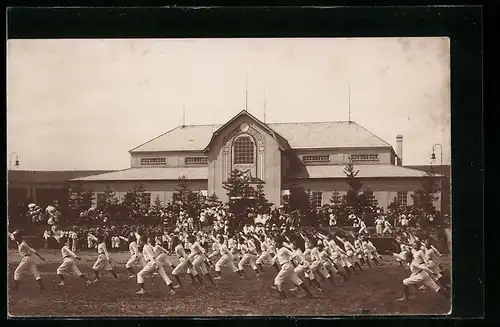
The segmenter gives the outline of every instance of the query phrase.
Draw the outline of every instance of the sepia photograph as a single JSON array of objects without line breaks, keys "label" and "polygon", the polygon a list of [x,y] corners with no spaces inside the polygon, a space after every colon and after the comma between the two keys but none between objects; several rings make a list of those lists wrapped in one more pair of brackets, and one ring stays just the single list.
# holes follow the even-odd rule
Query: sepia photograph
[{"label": "sepia photograph", "polygon": [[160,317],[422,315],[450,315],[452,308],[452,252],[450,39],[446,37],[390,37],[382,38],[314,38],[8,39],[7,44],[7,102],[8,316],[13,317]]}]

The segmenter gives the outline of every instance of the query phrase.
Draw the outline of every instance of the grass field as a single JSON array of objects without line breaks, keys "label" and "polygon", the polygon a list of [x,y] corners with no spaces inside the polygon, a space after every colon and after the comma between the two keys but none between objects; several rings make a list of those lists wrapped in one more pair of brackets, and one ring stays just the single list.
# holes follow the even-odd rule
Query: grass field
[{"label": "grass field", "polygon": [[[63,288],[58,286],[59,280],[55,272],[61,261],[60,252],[55,250],[40,251],[48,260],[44,263],[39,260],[38,269],[45,283],[45,291],[39,291],[32,276],[26,275],[18,291],[13,293],[9,287],[8,310],[10,316],[60,316],[247,316],[259,316],[263,315],[280,316],[290,315],[301,316],[383,315],[388,314],[408,315],[421,314],[445,314],[450,311],[451,303],[437,294],[427,290],[418,292],[412,289],[409,301],[403,303],[394,301],[402,295],[401,281],[409,275],[408,270],[400,267],[390,256],[384,256],[384,262],[378,267],[367,268],[357,276],[344,283],[337,278],[338,287],[323,284],[323,293],[315,293],[315,298],[311,299],[303,298],[301,292],[293,293],[287,291],[288,299],[281,300],[275,290],[271,289],[276,272],[273,267],[264,266],[265,272],[257,279],[249,267],[247,271],[248,279],[242,280],[229,272],[223,271],[223,280],[216,281],[218,285],[193,286],[187,277],[182,278],[186,289],[178,290],[176,295],[170,295],[159,275],[146,279],[147,295],[135,295],[138,288],[135,279],[129,279],[124,266],[129,257],[129,252],[115,253],[111,254],[120,279],[116,282],[109,274],[103,273],[100,281],[86,286],[82,280],[72,275],[65,276],[66,284]],[[82,259],[79,263],[79,269],[89,277],[93,278],[91,268],[95,260],[96,252],[79,252]],[[13,273],[20,259],[16,251],[9,251],[9,286],[12,285]]]}]

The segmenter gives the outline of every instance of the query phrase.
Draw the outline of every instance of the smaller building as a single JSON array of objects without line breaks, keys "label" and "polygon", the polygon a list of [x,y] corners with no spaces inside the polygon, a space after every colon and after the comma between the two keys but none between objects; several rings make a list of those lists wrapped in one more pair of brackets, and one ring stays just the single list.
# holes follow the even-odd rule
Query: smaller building
[{"label": "smaller building", "polygon": [[32,202],[44,207],[56,200],[63,206],[67,204],[70,185],[70,179],[78,178],[112,172],[108,170],[85,170],[63,171],[37,171],[15,170],[8,170],[8,205],[10,210],[21,205],[25,205]]}]

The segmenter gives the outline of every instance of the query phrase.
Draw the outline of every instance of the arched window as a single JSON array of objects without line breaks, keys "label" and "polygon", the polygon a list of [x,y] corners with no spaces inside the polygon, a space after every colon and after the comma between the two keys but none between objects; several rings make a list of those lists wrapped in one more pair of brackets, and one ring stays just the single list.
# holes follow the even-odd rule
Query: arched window
[{"label": "arched window", "polygon": [[255,164],[255,146],[252,140],[249,136],[243,136],[238,138],[234,141],[233,148],[234,159],[233,163],[237,165],[240,164],[244,165],[251,164]]}]

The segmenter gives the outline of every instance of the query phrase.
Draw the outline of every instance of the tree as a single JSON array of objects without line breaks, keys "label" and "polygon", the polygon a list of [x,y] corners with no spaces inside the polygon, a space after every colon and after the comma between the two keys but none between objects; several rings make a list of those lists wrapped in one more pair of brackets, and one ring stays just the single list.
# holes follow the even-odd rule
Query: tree
[{"label": "tree", "polygon": [[255,191],[250,185],[248,179],[244,178],[244,173],[241,171],[236,169],[231,171],[230,175],[227,180],[223,182],[223,187],[226,191],[226,193],[230,199],[238,197],[248,197],[251,191]]},{"label": "tree", "polygon": [[184,209],[188,210],[189,215],[192,217],[197,217],[199,214],[200,204],[198,200],[198,194],[194,192],[189,188],[188,184],[188,180],[184,175],[178,178],[179,183],[176,189],[177,195],[177,200],[181,202]]},{"label": "tree", "polygon": [[372,191],[368,190],[366,190],[359,196],[360,198],[361,209],[363,214],[364,214],[364,220],[367,225],[372,225],[376,212],[378,208],[378,202],[374,195]]},{"label": "tree", "polygon": [[257,184],[256,189],[256,197],[255,195],[256,207],[257,213],[262,214],[270,213],[269,212],[272,205],[265,196],[264,187],[262,184]]},{"label": "tree", "polygon": [[311,208],[311,200],[310,195],[302,186],[294,184],[290,186],[289,193],[290,193],[288,198],[289,206],[289,210],[292,211],[299,210],[303,214],[308,214]]},{"label": "tree", "polygon": [[125,193],[122,203],[123,208],[124,207],[128,214],[132,214],[133,217],[136,218],[143,215],[145,213],[145,209],[150,205],[146,201],[149,198],[145,196],[145,186],[141,183],[133,186],[133,188]]},{"label": "tree", "polygon": [[208,196],[206,200],[209,205],[212,206],[220,203],[219,197],[214,193],[212,193],[212,194]]},{"label": "tree", "polygon": [[68,205],[72,213],[74,218],[79,217],[80,213],[87,210],[91,208],[94,197],[93,191],[85,189],[82,184],[79,184],[69,190],[68,199]]},{"label": "tree", "polygon": [[119,206],[119,201],[117,197],[115,192],[108,186],[106,186],[104,193],[103,202],[101,206],[101,209],[105,212],[109,213],[112,218],[118,214]]},{"label": "tree", "polygon": [[241,228],[243,224],[250,223],[252,219],[249,217],[249,213],[254,209],[256,202],[255,197],[250,198],[250,195],[256,192],[250,185],[248,180],[241,171],[234,169],[230,174],[227,181],[223,182],[223,186],[229,198],[229,211],[234,218],[229,221],[231,231],[232,230],[237,230]]},{"label": "tree", "polygon": [[357,215],[361,215],[362,211],[361,199],[359,193],[362,187],[362,184],[357,177],[359,170],[355,170],[353,162],[349,156],[349,163],[347,163],[344,172],[347,178],[346,182],[350,186],[344,198],[345,202],[347,206],[352,208]]},{"label": "tree", "polygon": [[334,206],[333,207],[337,209],[340,208],[343,203],[342,198],[342,197],[338,191],[333,191],[330,199],[330,203]]},{"label": "tree", "polygon": [[396,224],[400,215],[403,214],[404,210],[402,203],[398,201],[397,197],[394,197],[390,204],[389,204],[387,208],[388,210],[388,218],[392,220],[393,226],[396,226]]},{"label": "tree", "polygon": [[413,200],[413,206],[416,210],[425,214],[434,214],[436,210],[434,203],[438,198],[437,194],[439,191],[438,185],[436,184],[434,172],[431,170],[426,172],[426,175],[422,177],[421,182],[421,188],[415,192],[411,195]]},{"label": "tree", "polygon": [[157,195],[154,201],[152,208],[154,214],[158,216],[159,216],[161,211],[163,208],[162,202],[161,201],[159,195]]}]

